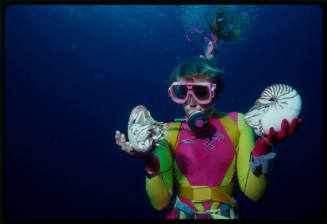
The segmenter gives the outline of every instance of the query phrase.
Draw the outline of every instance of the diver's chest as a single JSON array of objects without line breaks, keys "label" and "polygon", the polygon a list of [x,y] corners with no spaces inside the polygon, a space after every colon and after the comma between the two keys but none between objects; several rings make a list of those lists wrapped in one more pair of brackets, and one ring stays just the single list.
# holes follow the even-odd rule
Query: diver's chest
[{"label": "diver's chest", "polygon": [[210,127],[209,127],[207,131],[200,133],[192,133],[186,129],[182,129],[180,134],[179,143],[176,151],[175,158],[177,163],[181,168],[186,166],[190,169],[194,170],[205,169],[211,170],[212,169],[224,169],[230,165],[234,158],[236,154],[232,144],[226,132],[220,124]]}]

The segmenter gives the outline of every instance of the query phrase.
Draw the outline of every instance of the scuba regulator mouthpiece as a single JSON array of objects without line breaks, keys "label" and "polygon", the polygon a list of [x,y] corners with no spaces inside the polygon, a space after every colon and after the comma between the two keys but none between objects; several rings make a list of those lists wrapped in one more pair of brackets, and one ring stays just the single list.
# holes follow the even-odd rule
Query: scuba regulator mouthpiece
[{"label": "scuba regulator mouthpiece", "polygon": [[186,122],[191,130],[197,132],[204,130],[208,125],[209,121],[208,115],[205,113],[201,111],[192,111],[188,117],[189,118],[176,118],[172,120],[168,120],[164,122]]},{"label": "scuba regulator mouthpiece", "polygon": [[208,115],[205,113],[201,111],[195,111],[190,114],[188,120],[187,118],[187,123],[189,127],[192,131],[196,131],[196,132],[204,130],[208,125]]}]

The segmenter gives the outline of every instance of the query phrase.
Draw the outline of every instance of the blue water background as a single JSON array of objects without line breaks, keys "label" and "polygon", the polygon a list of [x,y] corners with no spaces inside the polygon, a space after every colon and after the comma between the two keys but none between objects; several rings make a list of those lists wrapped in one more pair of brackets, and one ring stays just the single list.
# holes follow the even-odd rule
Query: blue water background
[{"label": "blue water background", "polygon": [[[128,116],[134,106],[141,104],[146,106],[157,121],[183,116],[183,107],[172,102],[167,93],[168,85],[165,81],[176,64],[185,58],[196,57],[203,53],[203,40],[195,34],[192,43],[185,39],[185,25],[182,21],[184,9],[179,6],[162,6],[40,5],[13,5],[7,7],[5,13],[5,164],[5,209],[8,218],[20,219],[43,218],[113,219],[128,218],[162,218],[164,214],[153,209],[146,194],[143,162],[124,153],[115,144],[114,136],[116,129],[126,133]],[[241,40],[232,44],[222,43],[216,61],[226,72],[225,76],[226,88],[215,104],[215,109],[226,112],[235,111],[246,113],[258,97],[263,89],[273,83],[284,83],[293,86],[302,97],[303,107],[301,115],[303,124],[295,135],[276,147],[279,156],[265,196],[260,202],[256,203],[248,199],[236,188],[244,219],[314,219],[322,216],[322,16],[320,6],[302,5],[259,5],[251,15],[254,19],[251,28]],[[200,21],[204,20],[204,15],[199,13],[192,16]],[[202,30],[206,27],[194,27]]]}]

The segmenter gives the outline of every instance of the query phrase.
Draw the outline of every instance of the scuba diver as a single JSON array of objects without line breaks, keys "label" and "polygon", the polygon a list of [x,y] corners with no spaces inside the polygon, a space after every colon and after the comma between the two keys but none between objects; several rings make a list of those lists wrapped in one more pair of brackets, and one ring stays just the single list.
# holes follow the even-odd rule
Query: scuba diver
[{"label": "scuba diver", "polygon": [[[185,118],[195,122],[169,122],[165,124],[168,131],[163,139],[159,141],[157,145],[153,145],[150,151],[145,153],[136,152],[132,145],[126,145],[125,135],[117,131],[115,137],[116,143],[122,150],[131,155],[144,160],[146,176],[145,185],[147,194],[153,207],[157,210],[169,209],[167,219],[240,219],[238,203],[235,197],[235,180],[237,176],[240,189],[247,197],[254,201],[259,201],[265,193],[268,182],[269,176],[273,169],[276,154],[271,148],[295,133],[303,119],[293,119],[290,125],[285,118],[281,125],[281,129],[278,133],[271,127],[268,136],[262,136],[255,141],[253,130],[246,123],[241,112],[224,113],[216,110],[213,106],[213,101],[218,98],[224,86],[222,75],[223,71],[214,63],[206,58],[191,58],[181,62],[173,71],[170,76],[170,85],[168,92],[173,102],[181,104],[185,111]],[[173,207],[168,206],[172,198],[174,189],[178,195],[173,200]]]},{"label": "scuba diver", "polygon": [[242,10],[238,10],[235,14],[226,15],[227,6],[221,6],[218,10],[215,18],[211,21],[207,16],[206,21],[210,31],[211,41],[208,37],[204,37],[205,41],[208,42],[204,50],[205,55],[200,55],[201,58],[213,59],[216,54],[217,54],[218,50],[218,40],[222,40],[227,42],[230,41],[234,41],[238,39],[243,29],[249,26],[249,17],[247,13]]},{"label": "scuba diver", "polygon": [[[214,58],[218,51],[218,40],[222,40],[227,42],[237,40],[240,36],[243,29],[249,26],[249,17],[247,13],[243,10],[239,10],[235,13],[230,13],[226,6],[219,7],[216,15],[214,19],[209,19],[207,15],[206,22],[209,28],[210,33],[210,37],[204,36],[204,39],[207,43],[204,48],[204,55],[200,55],[201,58],[206,58],[210,60]],[[192,41],[190,37],[188,36],[187,31],[197,32],[195,33],[203,34],[204,30],[199,30],[193,27],[187,27],[185,32],[185,36],[188,41]]]},{"label": "scuba diver", "polygon": [[235,14],[225,15],[226,13],[226,7],[228,6],[224,6],[220,8],[219,7],[216,17],[213,21],[211,21],[207,18],[206,17],[206,21],[209,27],[210,31],[213,36],[214,40],[216,40],[220,39],[226,41],[231,41],[235,40],[239,37],[242,30],[243,29],[249,25],[249,18],[248,14],[244,11],[242,10],[238,10]]}]

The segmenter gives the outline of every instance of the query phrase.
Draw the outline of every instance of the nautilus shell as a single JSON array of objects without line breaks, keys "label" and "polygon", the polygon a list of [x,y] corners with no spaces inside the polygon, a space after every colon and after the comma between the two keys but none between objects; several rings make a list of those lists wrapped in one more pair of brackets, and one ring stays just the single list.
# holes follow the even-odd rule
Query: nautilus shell
[{"label": "nautilus shell", "polygon": [[129,118],[128,125],[128,137],[129,141],[128,143],[132,145],[135,150],[139,152],[147,152],[154,148],[154,147],[158,141],[162,140],[166,130],[164,122],[158,122],[154,120],[151,116],[150,112],[147,110],[145,106],[139,105],[132,110]]},{"label": "nautilus shell", "polygon": [[253,107],[243,116],[247,124],[252,127],[255,133],[260,136],[268,134],[270,127],[273,127],[276,132],[280,131],[281,127],[281,123],[283,119],[287,119],[289,123],[294,119],[298,117],[301,111],[302,103],[301,98],[297,91],[291,87],[285,84],[275,84],[268,87],[263,91]]}]

